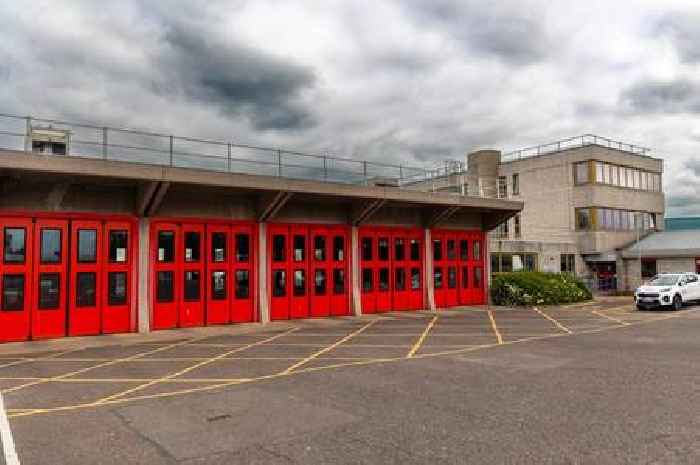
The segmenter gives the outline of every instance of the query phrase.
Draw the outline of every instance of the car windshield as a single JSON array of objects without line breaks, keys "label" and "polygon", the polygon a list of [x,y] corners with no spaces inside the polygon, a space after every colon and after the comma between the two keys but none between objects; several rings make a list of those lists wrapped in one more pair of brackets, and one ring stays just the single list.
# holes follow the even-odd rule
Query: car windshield
[{"label": "car windshield", "polygon": [[660,275],[652,279],[648,284],[652,286],[667,286],[676,284],[680,277],[679,275]]}]

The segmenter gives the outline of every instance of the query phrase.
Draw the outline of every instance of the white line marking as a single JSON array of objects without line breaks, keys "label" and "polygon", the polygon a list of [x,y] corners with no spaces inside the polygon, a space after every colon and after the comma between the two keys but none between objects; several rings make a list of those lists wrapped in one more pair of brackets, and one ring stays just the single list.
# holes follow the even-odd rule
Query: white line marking
[{"label": "white line marking", "polygon": [[2,394],[0,394],[0,436],[6,465],[20,465],[19,459],[17,455],[9,423],[3,401]]}]

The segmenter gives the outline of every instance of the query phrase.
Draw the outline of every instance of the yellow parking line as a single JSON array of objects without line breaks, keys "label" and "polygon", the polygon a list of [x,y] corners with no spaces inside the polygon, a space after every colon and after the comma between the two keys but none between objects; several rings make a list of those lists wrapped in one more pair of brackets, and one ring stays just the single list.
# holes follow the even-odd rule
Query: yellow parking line
[{"label": "yellow parking line", "polygon": [[412,358],[422,345],[427,337],[430,331],[438,320],[438,316],[436,314],[428,324],[419,338],[413,346],[406,356],[406,358]]},{"label": "yellow parking line", "polygon": [[596,310],[592,310],[591,313],[596,315],[607,319],[619,323],[617,324],[625,325],[629,325],[630,323],[611,316],[605,314]]},{"label": "yellow parking line", "polygon": [[288,374],[291,373],[298,368],[304,365],[314,359],[332,350],[356,336],[361,333],[374,324],[379,320],[376,319],[371,321],[357,330],[347,335],[341,339],[329,346],[309,356],[297,363],[289,367],[280,373]]},{"label": "yellow parking line", "polygon": [[573,332],[568,328],[559,322],[555,319],[543,312],[538,308],[537,307],[533,307],[534,310],[542,316],[553,323],[556,326],[563,331],[570,334]]},{"label": "yellow parking line", "polygon": [[488,313],[490,320],[492,329],[497,339],[498,343],[499,344],[503,344],[503,339],[501,334],[496,323],[492,310],[488,309]]},{"label": "yellow parking line", "polygon": [[96,401],[97,404],[117,399],[134,392],[140,391],[158,383],[183,375],[193,370],[222,359],[234,353],[242,351],[265,343],[277,339],[297,330],[299,328],[295,327],[287,331],[275,335],[266,339],[254,342],[242,347],[237,347],[231,350],[205,360],[179,371],[157,379],[148,382],[141,385],[103,398]]}]

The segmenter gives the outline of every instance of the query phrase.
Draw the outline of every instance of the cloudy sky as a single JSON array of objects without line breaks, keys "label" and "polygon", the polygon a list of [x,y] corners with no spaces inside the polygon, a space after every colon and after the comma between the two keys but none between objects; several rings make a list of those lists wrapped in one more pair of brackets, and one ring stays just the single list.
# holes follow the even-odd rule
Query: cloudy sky
[{"label": "cloudy sky", "polygon": [[0,1],[0,111],[154,130],[369,159],[428,165],[485,147],[507,150],[589,132],[654,148],[654,154],[665,159],[668,212],[675,215],[700,214],[700,1],[694,0],[585,0],[367,0],[279,1],[275,0],[181,1],[31,1]]}]

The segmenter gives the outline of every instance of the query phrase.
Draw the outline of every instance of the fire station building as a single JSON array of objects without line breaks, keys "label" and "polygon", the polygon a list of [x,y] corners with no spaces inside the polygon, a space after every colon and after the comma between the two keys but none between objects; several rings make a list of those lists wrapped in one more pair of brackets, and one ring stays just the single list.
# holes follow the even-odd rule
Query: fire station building
[{"label": "fire station building", "polygon": [[439,308],[484,304],[488,298],[487,232],[522,210],[522,202],[414,189],[416,173],[408,168],[140,132],[5,116],[0,121],[0,228],[0,342],[240,323]]}]

